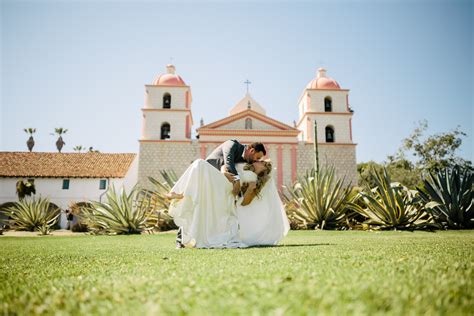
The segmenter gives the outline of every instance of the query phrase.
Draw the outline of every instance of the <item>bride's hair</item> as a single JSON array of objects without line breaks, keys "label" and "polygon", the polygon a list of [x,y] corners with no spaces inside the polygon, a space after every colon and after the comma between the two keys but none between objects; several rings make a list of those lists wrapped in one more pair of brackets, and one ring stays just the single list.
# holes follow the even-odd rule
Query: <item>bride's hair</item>
[{"label": "bride's hair", "polygon": [[[256,185],[255,192],[258,197],[260,197],[260,195],[259,194],[265,184],[270,178],[270,174],[272,170],[272,163],[270,159],[267,159],[262,161],[264,164],[265,169],[258,174],[257,175],[257,180]],[[252,164],[248,163],[244,166],[244,170],[249,170],[255,172],[255,168]],[[242,187],[242,191],[244,194],[248,187],[248,183],[244,183]]]}]

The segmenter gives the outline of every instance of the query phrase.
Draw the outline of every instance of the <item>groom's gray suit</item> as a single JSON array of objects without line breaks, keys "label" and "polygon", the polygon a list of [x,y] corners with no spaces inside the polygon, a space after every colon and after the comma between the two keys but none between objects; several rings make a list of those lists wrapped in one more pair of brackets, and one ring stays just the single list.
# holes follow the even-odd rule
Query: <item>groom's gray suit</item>
[{"label": "groom's gray suit", "polygon": [[223,143],[216,148],[205,160],[212,165],[220,171],[221,167],[225,165],[228,171],[233,174],[238,175],[234,164],[241,162],[246,162],[243,156],[246,146],[241,144],[236,140],[228,140]]}]

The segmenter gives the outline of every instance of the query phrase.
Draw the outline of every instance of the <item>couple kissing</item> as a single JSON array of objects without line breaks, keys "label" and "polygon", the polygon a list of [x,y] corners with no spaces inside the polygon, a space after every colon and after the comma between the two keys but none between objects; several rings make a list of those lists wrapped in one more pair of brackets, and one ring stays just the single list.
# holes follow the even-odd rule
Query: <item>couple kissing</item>
[{"label": "couple kissing", "polygon": [[270,160],[262,160],[266,155],[266,150],[264,144],[257,142],[247,145],[240,144],[237,140],[228,140],[217,147],[205,160],[197,159],[192,163],[178,180],[169,193],[168,198],[172,199],[169,211],[179,229],[176,243],[178,248],[242,248],[261,245],[276,245],[287,233],[289,229],[289,223],[272,176],[273,167]]}]

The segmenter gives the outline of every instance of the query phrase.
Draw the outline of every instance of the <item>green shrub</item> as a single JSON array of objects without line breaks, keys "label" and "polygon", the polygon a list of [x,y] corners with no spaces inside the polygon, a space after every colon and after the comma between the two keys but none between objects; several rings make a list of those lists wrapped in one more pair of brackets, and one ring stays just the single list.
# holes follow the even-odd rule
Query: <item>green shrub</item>
[{"label": "green shrub", "polygon": [[74,232],[88,232],[89,230],[87,224],[81,222],[77,222],[71,226],[71,231]]},{"label": "green shrub", "polygon": [[86,209],[92,207],[92,204],[88,202],[75,202],[70,205],[70,211],[73,216],[73,219],[71,223],[71,227],[70,228],[72,232],[88,232],[89,230],[86,223],[84,223],[84,217],[82,216],[85,210]]},{"label": "green shrub", "polygon": [[49,231],[56,223],[60,215],[60,209],[52,205],[48,199],[39,197],[39,198],[34,197],[32,198],[25,198],[7,208],[6,214],[11,218],[8,221],[12,229],[19,230],[33,231],[38,230],[41,228],[45,231]]},{"label": "green shrub", "polygon": [[399,183],[395,182],[391,182],[390,176],[385,167],[381,172],[372,168],[371,177],[375,182],[374,188],[367,187],[359,193],[356,199],[347,205],[349,208],[367,218],[362,224],[368,225],[370,227],[376,229],[404,229],[427,228],[432,226],[430,217],[422,211],[421,201],[416,190],[410,190]]},{"label": "green shrub", "polygon": [[140,193],[139,201],[142,203],[146,201],[149,207],[149,215],[148,217],[149,225],[155,227],[157,230],[162,231],[177,229],[172,217],[168,213],[170,204],[170,200],[165,197],[170,191],[176,182],[178,178],[174,172],[170,170],[164,170],[160,171],[163,181],[159,181],[151,177],[148,177],[149,181],[153,184],[153,188],[149,190],[143,189]]},{"label": "green shrub", "polygon": [[346,205],[350,199],[351,191],[351,187],[346,185],[344,178],[336,179],[334,167],[329,167],[321,170],[318,175],[314,169],[307,172],[305,176],[301,178],[290,188],[286,187],[287,194],[283,194],[283,198],[288,215],[293,226],[305,229],[335,229],[345,227],[347,222],[346,213]]},{"label": "green shrub", "polygon": [[471,171],[467,169],[462,170],[458,165],[457,167],[444,169],[433,174],[429,173],[423,178],[423,185],[417,188],[423,201],[426,203],[425,208],[426,212],[432,215],[435,221],[446,228],[455,229],[474,228],[474,204],[473,175]]},{"label": "green shrub", "polygon": [[119,194],[113,186],[106,194],[106,202],[101,202],[91,201],[91,206],[85,207],[81,216],[84,223],[88,226],[90,231],[94,234],[139,234],[152,228],[148,226],[147,219],[147,214],[148,206],[144,203],[137,203],[137,196],[139,191],[135,186],[128,195],[123,188]]},{"label": "green shrub", "polygon": [[9,229],[10,229],[9,216],[10,218],[8,209],[9,208],[16,205],[16,202],[7,202],[0,205],[0,227],[5,231]]}]

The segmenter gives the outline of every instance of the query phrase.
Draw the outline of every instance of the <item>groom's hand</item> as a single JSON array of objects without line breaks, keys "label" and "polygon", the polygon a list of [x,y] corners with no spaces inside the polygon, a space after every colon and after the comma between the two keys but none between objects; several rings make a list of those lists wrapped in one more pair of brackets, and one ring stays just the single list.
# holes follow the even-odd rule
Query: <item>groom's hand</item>
[{"label": "groom's hand", "polygon": [[232,193],[234,196],[238,196],[238,195],[240,191],[240,181],[237,181],[233,183],[233,188]]},{"label": "groom's hand", "polygon": [[223,173],[229,181],[230,182],[232,183],[234,178],[234,175],[231,173],[227,172],[223,172]]}]

